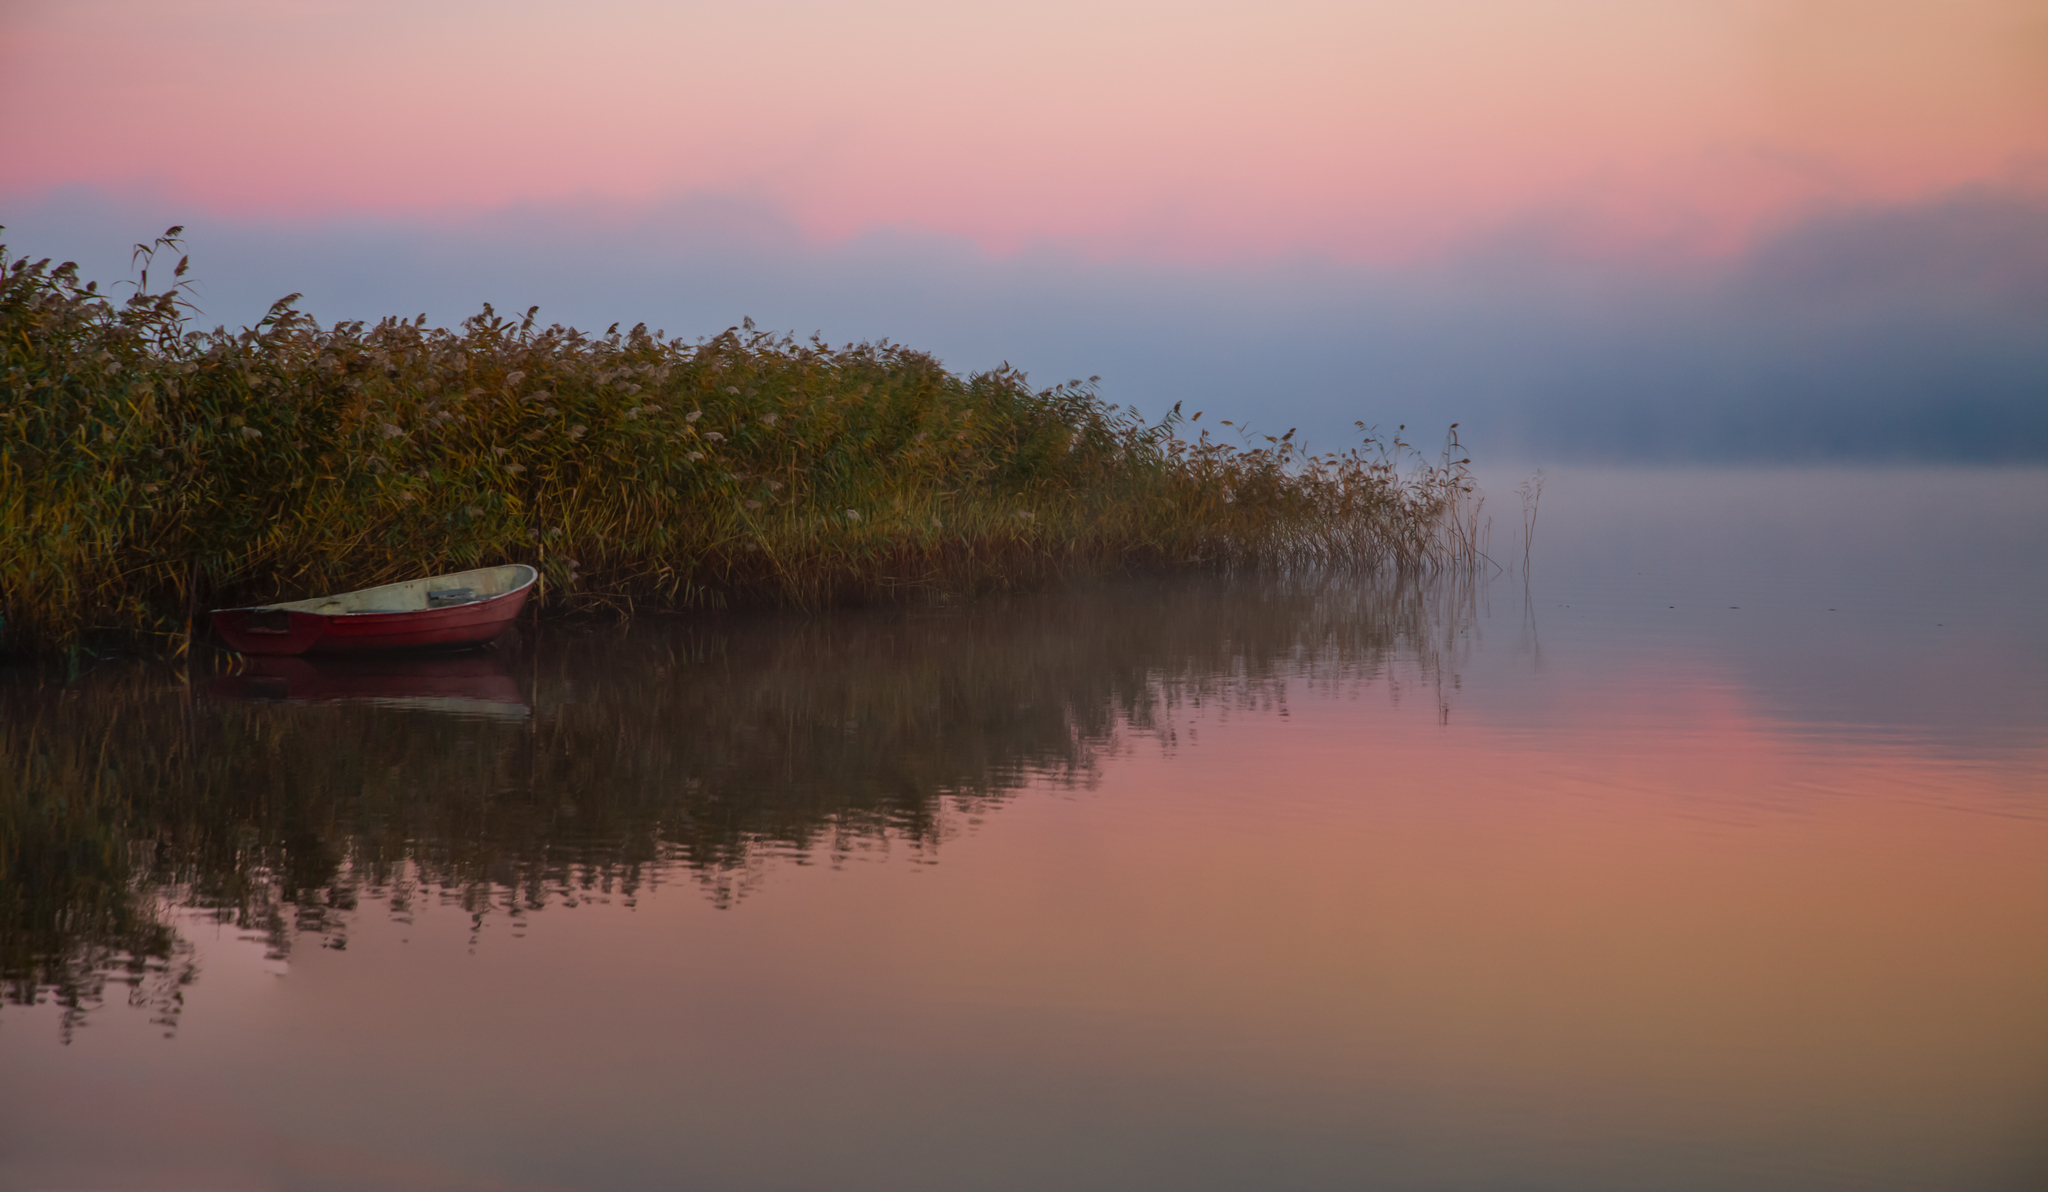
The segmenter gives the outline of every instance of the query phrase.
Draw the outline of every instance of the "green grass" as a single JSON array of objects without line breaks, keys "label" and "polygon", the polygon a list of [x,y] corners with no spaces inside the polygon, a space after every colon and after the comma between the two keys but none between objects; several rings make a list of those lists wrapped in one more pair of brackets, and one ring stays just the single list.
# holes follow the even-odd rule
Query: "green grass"
[{"label": "green grass", "polygon": [[1424,462],[1408,444],[1370,436],[1349,452],[1310,455],[1287,435],[1216,439],[1175,410],[1156,424],[1101,400],[1090,381],[1034,389],[1016,369],[957,376],[930,355],[888,342],[835,347],[738,327],[693,343],[638,327],[597,336],[485,310],[453,330],[397,319],[321,326],[284,299],[253,329],[194,331],[180,281],[152,293],[146,266],[179,243],[177,229],[136,252],[143,269],[132,293],[115,302],[66,265],[0,258],[0,614],[10,648],[53,648],[95,629],[186,642],[205,607],[321,593],[471,566],[526,560],[543,569],[545,605],[558,608],[805,606],[1026,586],[1056,575],[1127,568],[1318,564],[1422,571],[1474,560],[1476,507],[1454,429],[1442,458]]}]

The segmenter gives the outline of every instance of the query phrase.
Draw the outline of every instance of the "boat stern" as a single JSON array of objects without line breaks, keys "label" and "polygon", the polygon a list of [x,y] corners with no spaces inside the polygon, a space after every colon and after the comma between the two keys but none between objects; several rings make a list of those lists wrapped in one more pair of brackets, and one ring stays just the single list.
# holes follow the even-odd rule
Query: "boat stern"
[{"label": "boat stern", "polygon": [[288,656],[302,654],[312,647],[324,634],[328,618],[316,614],[278,608],[239,608],[213,611],[210,615],[211,628],[231,649],[250,655]]}]

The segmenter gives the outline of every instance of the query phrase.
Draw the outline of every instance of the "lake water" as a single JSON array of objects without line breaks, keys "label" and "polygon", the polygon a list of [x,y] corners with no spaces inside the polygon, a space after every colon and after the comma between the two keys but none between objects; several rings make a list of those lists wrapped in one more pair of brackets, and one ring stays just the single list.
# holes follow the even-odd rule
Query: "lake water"
[{"label": "lake water", "polygon": [[1130,580],[924,610],[544,625],[486,655],[419,662],[290,663],[196,677],[112,663],[0,680],[0,827],[13,832],[0,937],[0,1187],[62,1189],[2043,1189],[2048,1169],[2048,472],[1559,472],[1549,477],[1526,571],[1514,495],[1492,497],[1492,550],[1512,570],[1426,584],[1338,577]]}]

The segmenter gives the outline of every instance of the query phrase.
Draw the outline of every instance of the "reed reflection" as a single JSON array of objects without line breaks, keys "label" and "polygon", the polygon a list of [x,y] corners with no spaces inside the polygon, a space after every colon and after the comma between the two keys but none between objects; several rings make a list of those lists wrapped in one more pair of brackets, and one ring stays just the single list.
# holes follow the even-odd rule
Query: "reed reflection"
[{"label": "reed reflection", "polygon": [[458,903],[474,915],[521,915],[591,896],[632,900],[645,886],[688,874],[721,906],[735,905],[780,857],[831,857],[887,845],[909,862],[930,861],[961,822],[990,812],[1033,778],[1086,783],[1098,752],[1123,733],[1169,735],[1173,708],[1210,702],[1265,708],[1283,701],[1287,682],[1361,683],[1403,667],[1426,682],[1467,636],[1473,592],[1455,583],[1298,577],[1248,580],[1132,582],[980,603],[966,610],[553,626],[484,654],[420,660],[238,662],[194,684],[145,666],[112,666],[68,683],[28,674],[0,681],[0,951],[8,1002],[60,1001],[68,1031],[116,985],[170,1027],[195,972],[172,920],[195,909],[264,942],[276,959],[307,941],[345,949],[350,919],[365,896],[400,916],[420,897]]}]

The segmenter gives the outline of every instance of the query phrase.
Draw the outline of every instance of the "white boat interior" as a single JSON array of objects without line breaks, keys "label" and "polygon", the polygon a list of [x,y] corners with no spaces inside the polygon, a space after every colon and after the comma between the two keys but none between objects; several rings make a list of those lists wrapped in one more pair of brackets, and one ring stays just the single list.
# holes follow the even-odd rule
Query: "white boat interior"
[{"label": "white boat interior", "polygon": [[335,615],[413,612],[479,601],[514,592],[535,582],[539,574],[531,565],[515,564],[440,575],[299,601],[266,605],[262,608]]}]

